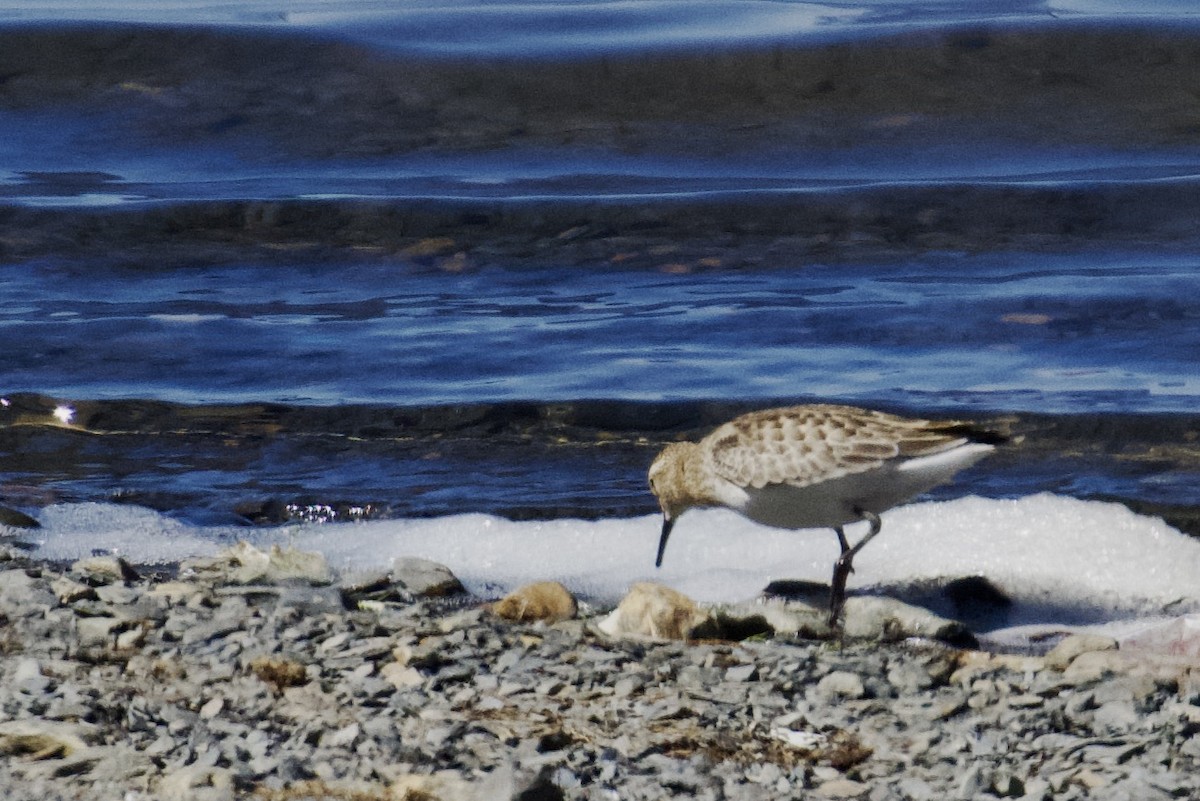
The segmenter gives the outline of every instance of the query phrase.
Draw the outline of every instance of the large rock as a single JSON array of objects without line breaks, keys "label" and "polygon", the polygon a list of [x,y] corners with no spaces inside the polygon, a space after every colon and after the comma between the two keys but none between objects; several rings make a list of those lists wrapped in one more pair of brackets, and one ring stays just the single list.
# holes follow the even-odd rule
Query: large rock
[{"label": "large rock", "polygon": [[847,599],[844,607],[840,631],[829,626],[827,609],[799,601],[764,598],[754,602],[714,606],[710,611],[712,620],[702,633],[708,637],[738,640],[751,636],[764,634],[807,639],[829,639],[839,635],[848,639],[891,642],[913,637],[937,640],[960,646],[974,644],[974,638],[961,623],[941,617],[927,610],[891,598],[872,596],[855,596]]},{"label": "large rock", "polygon": [[1116,640],[1107,636],[1092,634],[1074,634],[1066,637],[1056,644],[1045,656],[1045,665],[1055,670],[1065,670],[1076,658],[1085,653],[1115,650],[1118,645]]},{"label": "large rock", "polygon": [[0,506],[0,528],[5,527],[9,527],[23,529],[33,529],[40,528],[40,522],[30,516],[19,511],[5,506]]},{"label": "large rock", "polygon": [[1200,614],[1194,613],[1151,625],[1125,637],[1121,643],[1122,650],[1137,651],[1175,656],[1200,662]]},{"label": "large rock", "polygon": [[379,609],[379,604],[409,603],[417,599],[453,598],[468,595],[465,587],[449,568],[439,563],[416,557],[402,557],[394,560],[391,569],[376,568],[344,570],[338,579],[338,587],[349,606]]},{"label": "large rock", "polygon": [[847,638],[887,641],[897,641],[913,637],[937,640],[960,646],[975,645],[975,638],[962,623],[941,617],[926,609],[883,596],[855,596],[846,599],[843,615],[843,632]]},{"label": "large rock", "polygon": [[708,623],[711,618],[708,613],[700,609],[696,602],[681,593],[662,585],[648,582],[634,584],[613,612],[598,624],[598,629],[612,637],[633,636],[644,636],[659,639],[686,639],[692,636],[694,631]]},{"label": "large rock", "polygon": [[136,570],[123,558],[109,555],[88,557],[77,561],[71,565],[71,573],[77,576],[90,585],[95,586],[115,583],[137,581],[140,577]]},{"label": "large rock", "polygon": [[40,614],[56,605],[58,600],[54,593],[50,591],[45,582],[40,582],[21,569],[0,570],[0,611],[7,615],[16,615],[23,616]]},{"label": "large rock", "polygon": [[397,583],[414,597],[425,598],[447,597],[464,594],[466,591],[461,582],[447,566],[425,559],[414,557],[401,557],[394,560],[391,572],[392,581]]},{"label": "large rock", "polygon": [[280,584],[289,583],[315,585],[326,585],[332,582],[332,573],[323,555],[274,545],[267,551],[261,550],[243,540],[213,557],[204,557],[188,560],[181,564],[181,574],[193,573],[197,579],[215,584]]},{"label": "large rock", "polygon": [[752,636],[774,636],[797,637],[808,639],[826,639],[832,636],[834,630],[829,626],[827,611],[803,602],[765,598],[757,601],[734,604],[715,605],[708,610],[712,619],[703,627],[703,636],[715,639],[742,640]]}]

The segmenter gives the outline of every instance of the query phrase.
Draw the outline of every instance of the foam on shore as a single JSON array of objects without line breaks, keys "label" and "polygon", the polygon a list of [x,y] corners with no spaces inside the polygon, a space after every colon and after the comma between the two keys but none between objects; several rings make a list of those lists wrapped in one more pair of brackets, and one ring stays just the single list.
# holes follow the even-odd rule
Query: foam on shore
[{"label": "foam on shore", "polygon": [[[708,603],[754,598],[769,582],[785,578],[826,582],[837,550],[833,534],[823,531],[789,532],[762,527],[723,510],[691,512],[679,522],[661,570],[653,568],[659,525],[657,516],[589,521],[571,519],[517,522],[482,514],[327,525],[310,524],[259,529],[191,526],[144,508],[101,504],[63,504],[41,510],[37,557],[67,561],[100,551],[119,554],[136,563],[164,563],[213,552],[240,538],[262,545],[277,543],[323,552],[336,569],[384,569],[398,556],[418,556],[447,564],[475,594],[494,596],[530,581],[558,579],[575,592],[603,603],[618,600],[632,582],[655,579]],[[1072,610],[1074,622],[1100,623],[1200,611],[1200,544],[1155,518],[1138,515],[1119,505],[1041,494],[1014,500],[969,499],[915,504],[885,513],[883,533],[858,557],[849,587],[886,589],[963,576],[984,576],[1014,601],[1007,625],[1054,624],[1047,610]]]}]

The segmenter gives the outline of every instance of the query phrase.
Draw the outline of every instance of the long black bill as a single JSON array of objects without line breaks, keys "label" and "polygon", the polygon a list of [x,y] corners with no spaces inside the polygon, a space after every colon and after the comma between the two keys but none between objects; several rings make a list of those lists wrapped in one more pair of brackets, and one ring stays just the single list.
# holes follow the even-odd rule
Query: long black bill
[{"label": "long black bill", "polygon": [[656,568],[661,567],[664,553],[668,539],[674,524],[674,520],[669,518],[664,517],[663,525],[657,552],[656,564]]}]

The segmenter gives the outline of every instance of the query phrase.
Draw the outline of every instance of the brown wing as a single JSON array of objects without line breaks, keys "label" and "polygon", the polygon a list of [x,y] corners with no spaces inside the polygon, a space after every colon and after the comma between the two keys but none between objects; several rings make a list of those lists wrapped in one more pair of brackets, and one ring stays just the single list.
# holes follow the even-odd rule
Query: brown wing
[{"label": "brown wing", "polygon": [[969,440],[969,424],[958,422],[942,423],[911,419],[853,407],[826,405],[808,405],[748,413],[721,426],[701,442],[718,475],[738,485],[760,488],[772,484],[788,484],[800,487],[873,469],[892,459],[934,454]]}]

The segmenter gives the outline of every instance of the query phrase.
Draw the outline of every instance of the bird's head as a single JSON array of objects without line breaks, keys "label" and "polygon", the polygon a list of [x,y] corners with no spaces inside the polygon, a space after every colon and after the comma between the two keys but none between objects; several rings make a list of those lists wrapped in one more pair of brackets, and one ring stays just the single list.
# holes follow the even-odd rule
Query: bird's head
[{"label": "bird's head", "polygon": [[663,526],[656,561],[656,567],[661,565],[665,549],[671,530],[679,516],[697,504],[692,488],[696,480],[694,475],[689,478],[689,464],[699,452],[695,443],[680,442],[670,444],[660,452],[653,462],[648,472],[649,487],[658,500],[663,516]]}]

